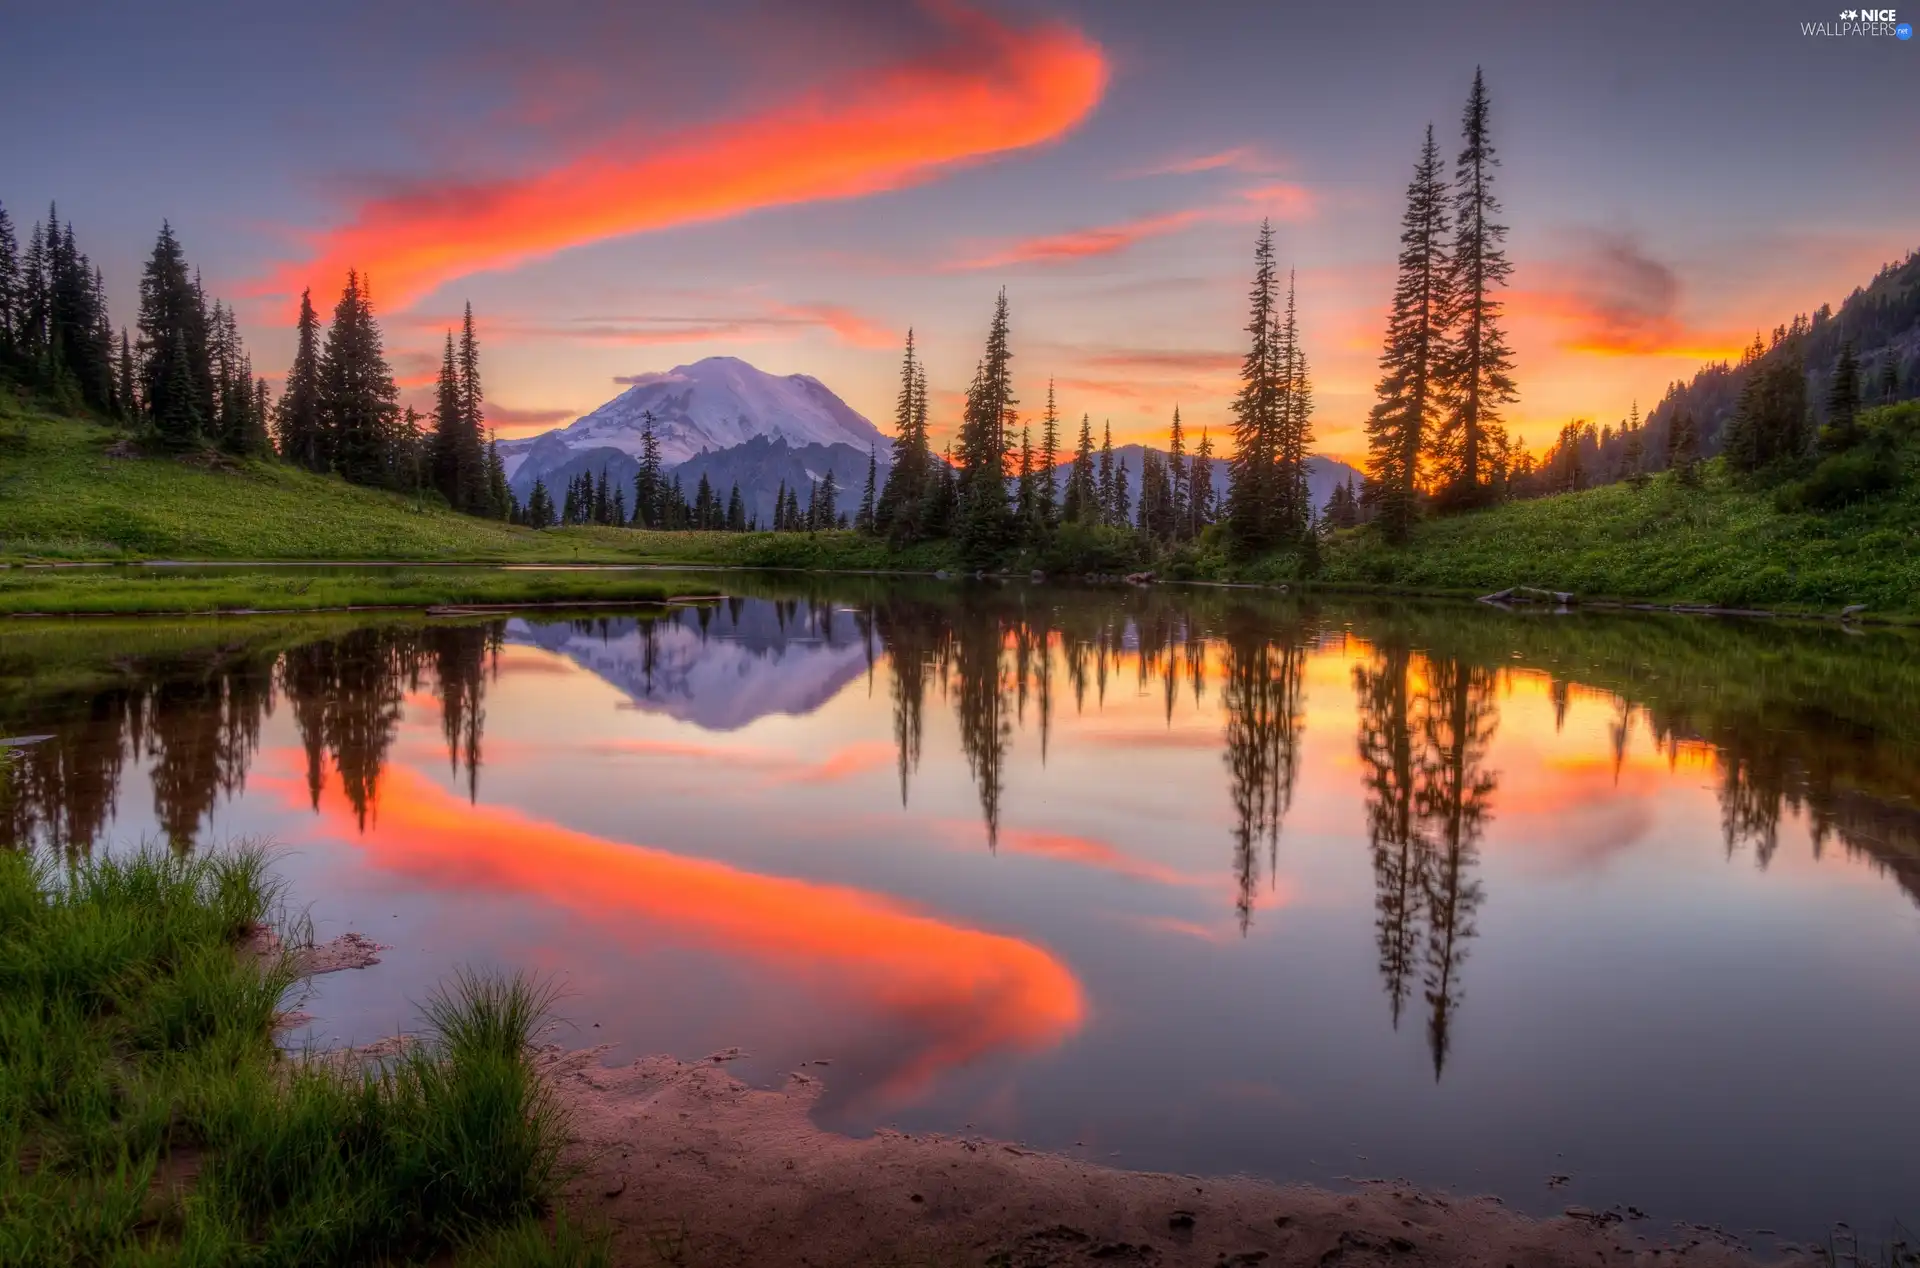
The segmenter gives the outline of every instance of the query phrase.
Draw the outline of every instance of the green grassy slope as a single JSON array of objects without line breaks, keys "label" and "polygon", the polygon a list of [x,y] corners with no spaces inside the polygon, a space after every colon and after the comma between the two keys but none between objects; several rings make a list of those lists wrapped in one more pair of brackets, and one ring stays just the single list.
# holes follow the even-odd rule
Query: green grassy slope
[{"label": "green grassy slope", "polygon": [[252,462],[217,470],[180,457],[111,457],[118,434],[106,426],[29,411],[0,394],[0,556],[64,559],[153,558],[509,558],[525,553],[529,532],[439,511],[417,509],[405,498],[355,487],[276,464]]},{"label": "green grassy slope", "polygon": [[1703,603],[1727,606],[1830,610],[1860,602],[1878,612],[1920,614],[1920,481],[1898,494],[1827,514],[1780,513],[1770,492],[1747,488],[1710,463],[1700,488],[1687,488],[1664,474],[1640,490],[1621,484],[1422,523],[1406,546],[1393,548],[1365,528],[1337,535],[1321,577],[1327,581],[1442,592],[1486,593],[1517,584],[1572,591],[1583,597]]},{"label": "green grassy slope", "polygon": [[159,559],[224,560],[401,560],[427,562],[680,563],[715,566],[934,569],[949,562],[942,544],[894,554],[882,543],[850,533],[793,534],[655,533],[609,528],[573,528],[538,532],[451,513],[403,496],[359,487],[271,462],[208,462],[199,456],[123,456],[122,433],[94,421],[55,416],[25,403],[0,386],[0,561],[83,561]]}]

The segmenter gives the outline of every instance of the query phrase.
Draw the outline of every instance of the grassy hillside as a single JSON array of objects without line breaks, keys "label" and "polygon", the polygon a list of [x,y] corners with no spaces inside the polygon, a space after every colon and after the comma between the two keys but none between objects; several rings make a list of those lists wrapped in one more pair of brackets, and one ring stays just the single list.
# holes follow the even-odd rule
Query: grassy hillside
[{"label": "grassy hillside", "polygon": [[1440,592],[1485,593],[1519,584],[1570,591],[1588,597],[1827,611],[1858,602],[1879,613],[1920,614],[1920,480],[1900,492],[1827,514],[1781,513],[1771,491],[1746,486],[1712,463],[1706,467],[1701,487],[1687,488],[1665,473],[1640,490],[1621,483],[1585,492],[1521,502],[1466,516],[1432,520],[1419,525],[1408,545],[1393,548],[1368,529],[1336,535],[1321,580]]},{"label": "grassy hillside", "polygon": [[57,416],[26,404],[0,386],[0,561],[203,560],[401,560],[427,562],[619,563],[668,562],[715,566],[928,569],[948,563],[944,546],[892,554],[882,544],[850,533],[793,534],[655,533],[606,528],[570,528],[540,532],[463,516],[392,493],[361,488],[275,463],[135,453],[119,431],[93,421]]},{"label": "grassy hillside", "polygon": [[[731,567],[922,571],[954,566],[948,543],[929,543],[900,552],[858,534],[656,533],[610,528],[527,530],[471,518],[271,463],[227,463],[169,456],[129,456],[114,429],[24,407],[0,388],[0,561],[199,560],[340,560],[497,563],[641,563]],[[1325,583],[1473,595],[1521,584],[1573,591],[1585,597],[1829,611],[1856,602],[1882,614],[1920,615],[1920,406],[1902,406],[1904,485],[1837,511],[1784,512],[1775,493],[1707,463],[1698,488],[1663,473],[1639,489],[1621,484],[1422,523],[1408,544],[1393,548],[1366,528],[1336,535],[1316,579]],[[641,582],[551,574],[514,580],[434,577],[415,569],[406,575],[362,575],[335,583],[258,574],[215,581],[13,572],[0,587],[0,610],[177,611],[233,607],[317,607],[345,603],[426,603],[640,597]],[[1124,532],[1071,533],[1020,566],[1059,572],[1120,571],[1152,565],[1144,542]],[[1209,543],[1159,563],[1168,574],[1246,581],[1295,581],[1300,563],[1290,555],[1238,565]]]}]

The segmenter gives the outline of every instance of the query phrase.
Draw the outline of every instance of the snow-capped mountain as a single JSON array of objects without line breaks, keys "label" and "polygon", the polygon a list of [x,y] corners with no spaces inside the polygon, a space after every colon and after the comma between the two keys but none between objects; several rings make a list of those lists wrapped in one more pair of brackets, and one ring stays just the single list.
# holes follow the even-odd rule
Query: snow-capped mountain
[{"label": "snow-capped mountain", "polygon": [[793,446],[846,444],[863,453],[887,445],[877,428],[818,380],[808,375],[773,376],[736,357],[712,357],[666,371],[638,376],[626,391],[567,427],[499,445],[507,473],[517,490],[590,451],[614,451],[636,459],[641,451],[644,414],[650,411],[664,466],[674,467],[701,453],[729,449],[757,437],[784,440]]}]

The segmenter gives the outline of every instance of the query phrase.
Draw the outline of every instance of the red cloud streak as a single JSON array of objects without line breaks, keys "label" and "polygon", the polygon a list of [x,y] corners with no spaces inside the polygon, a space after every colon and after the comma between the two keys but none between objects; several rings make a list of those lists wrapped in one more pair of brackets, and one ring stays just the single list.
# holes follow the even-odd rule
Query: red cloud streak
[{"label": "red cloud streak", "polygon": [[402,308],[448,280],[481,270],[509,267],[588,242],[728,217],[761,208],[866,195],[928,180],[944,168],[1055,139],[1089,115],[1103,93],[1109,69],[1102,51],[1079,31],[1054,22],[1015,28],[983,14],[941,6],[953,30],[949,48],[869,72],[864,81],[811,90],[765,113],[687,131],[640,155],[605,147],[528,176],[478,184],[435,184],[362,204],[349,222],[321,236],[317,258],[280,269],[269,289],[292,293],[311,280],[338,278],[353,266],[372,276],[391,307]]}]

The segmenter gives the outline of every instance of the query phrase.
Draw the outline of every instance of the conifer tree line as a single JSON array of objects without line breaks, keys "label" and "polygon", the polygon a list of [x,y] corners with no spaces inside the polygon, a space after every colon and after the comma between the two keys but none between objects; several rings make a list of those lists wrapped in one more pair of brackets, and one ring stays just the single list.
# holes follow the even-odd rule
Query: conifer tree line
[{"label": "conifer tree line", "polygon": [[23,251],[6,208],[0,206],[0,372],[48,394],[62,408],[91,410],[172,451],[213,448],[238,458],[279,459],[317,473],[334,473],[354,483],[414,492],[437,491],[453,509],[492,518],[525,517],[514,503],[493,438],[485,429],[477,337],[470,304],[457,341],[450,331],[433,417],[424,419],[412,407],[401,408],[366,277],[350,270],[329,325],[322,325],[309,290],[302,293],[296,324],[296,354],[278,403],[255,371],[232,306],[211,297],[169,222],[163,224],[141,274],[135,331],[113,331],[100,272],[77,247],[72,222],[62,223],[55,208],[32,228]]},{"label": "conifer tree line", "polygon": [[[1110,425],[1104,425],[1101,448],[1094,450],[1091,416],[1084,415],[1063,484],[1057,477],[1063,462],[1061,416],[1052,382],[1038,420],[1022,417],[1013,388],[1010,304],[1004,290],[996,298],[983,352],[968,390],[953,446],[934,454],[929,429],[927,374],[909,329],[904,349],[895,411],[891,471],[885,488],[875,492],[876,461],[870,457],[868,481],[852,526],[900,544],[939,538],[953,538],[969,565],[987,567],[1016,550],[1044,545],[1061,530],[1133,530],[1164,544],[1191,540],[1215,520],[1211,441],[1204,432],[1199,446],[1189,455],[1178,408],[1174,411],[1168,453],[1145,449],[1138,495],[1113,449]],[[783,509],[773,527],[787,528],[792,517]]]},{"label": "conifer tree line", "polygon": [[208,297],[198,273],[190,269],[170,226],[164,225],[142,276],[135,334],[123,327],[116,333],[109,315],[102,274],[78,247],[72,222],[61,223],[56,206],[32,227],[23,250],[8,211],[0,206],[0,372],[49,395],[62,409],[86,409],[180,449],[212,445],[235,456],[269,455],[266,383],[255,376],[231,307]]}]

